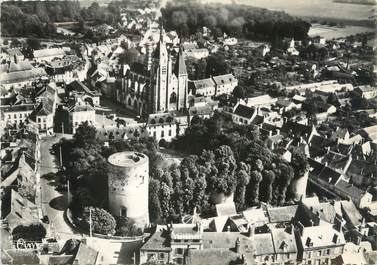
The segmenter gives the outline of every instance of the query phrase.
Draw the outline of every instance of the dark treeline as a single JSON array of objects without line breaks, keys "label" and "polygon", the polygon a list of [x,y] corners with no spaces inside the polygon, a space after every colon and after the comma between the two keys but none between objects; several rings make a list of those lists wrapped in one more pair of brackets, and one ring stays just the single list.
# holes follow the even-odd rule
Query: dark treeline
[{"label": "dark treeline", "polygon": [[85,21],[90,21],[95,24],[103,24],[101,23],[113,24],[118,22],[120,18],[120,9],[117,3],[110,3],[107,7],[99,6],[98,3],[94,3],[90,6],[86,8],[81,8],[79,1],[55,1],[51,2],[35,1],[23,2],[4,2],[1,6],[1,29],[4,36],[26,36],[45,37],[50,36],[56,33],[56,26],[52,23],[59,22],[78,22],[82,26]]},{"label": "dark treeline", "polygon": [[301,40],[307,37],[307,33],[311,25],[307,22],[291,16],[284,12],[278,11],[271,11],[267,9],[240,5],[206,5],[185,3],[174,4],[170,3],[162,10],[164,25],[168,30],[177,30],[181,37],[188,37],[192,34],[194,34],[201,30],[203,26],[210,28],[216,37],[222,36],[224,32],[229,35],[234,36],[242,36],[250,39],[267,40],[271,41],[277,38],[292,37],[296,39]]}]

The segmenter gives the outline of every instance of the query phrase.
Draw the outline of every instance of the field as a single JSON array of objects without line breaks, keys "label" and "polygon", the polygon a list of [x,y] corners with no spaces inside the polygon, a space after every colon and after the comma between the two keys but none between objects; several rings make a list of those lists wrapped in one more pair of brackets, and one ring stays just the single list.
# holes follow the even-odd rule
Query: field
[{"label": "field", "polygon": [[[242,4],[265,8],[273,10],[279,10],[284,11],[292,15],[306,17],[316,17],[340,19],[353,20],[364,20],[376,13],[375,7],[370,5],[366,5],[338,3],[333,2],[333,0],[235,0],[236,4]],[[232,0],[208,0],[204,2],[210,2],[225,3],[229,4],[233,2]]]},{"label": "field", "polygon": [[312,24],[312,26],[309,31],[308,35],[311,36],[320,36],[324,37],[328,39],[340,38],[359,33],[368,32],[374,32],[375,30],[376,29],[366,27],[358,26],[348,26],[348,25],[344,27],[332,27],[324,25],[318,24]]}]

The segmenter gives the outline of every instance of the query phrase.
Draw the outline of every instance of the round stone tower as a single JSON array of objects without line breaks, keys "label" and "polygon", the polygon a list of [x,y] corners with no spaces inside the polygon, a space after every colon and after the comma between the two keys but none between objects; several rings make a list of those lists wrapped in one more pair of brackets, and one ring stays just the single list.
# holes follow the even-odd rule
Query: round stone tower
[{"label": "round stone tower", "polygon": [[148,199],[149,167],[148,157],[142,153],[134,152],[122,152],[113,154],[108,158],[108,162],[110,165],[110,173],[108,177],[108,190],[109,206],[111,213],[117,216],[125,216],[135,221],[137,225],[142,227],[149,224]]}]

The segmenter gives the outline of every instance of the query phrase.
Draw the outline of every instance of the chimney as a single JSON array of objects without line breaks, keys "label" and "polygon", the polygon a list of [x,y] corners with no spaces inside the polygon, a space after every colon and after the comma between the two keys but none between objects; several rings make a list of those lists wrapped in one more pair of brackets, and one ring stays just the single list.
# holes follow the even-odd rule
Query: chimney
[{"label": "chimney", "polygon": [[248,236],[249,238],[253,237],[254,233],[254,227],[249,224],[248,225]]},{"label": "chimney", "polygon": [[240,238],[238,237],[235,243],[235,247],[236,253],[240,253]]},{"label": "chimney", "polygon": [[356,241],[357,239],[356,245],[360,245],[362,237],[358,235],[357,236]]}]

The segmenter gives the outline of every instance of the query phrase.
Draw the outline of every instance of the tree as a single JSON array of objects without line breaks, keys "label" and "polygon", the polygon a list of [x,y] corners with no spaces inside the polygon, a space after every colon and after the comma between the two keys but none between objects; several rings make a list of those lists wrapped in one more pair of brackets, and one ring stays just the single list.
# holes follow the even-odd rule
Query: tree
[{"label": "tree", "polygon": [[151,178],[149,184],[149,213],[151,222],[160,223],[162,215],[162,213],[159,196],[160,190],[160,183],[158,180]]},{"label": "tree", "polygon": [[138,236],[143,235],[143,233],[142,229],[136,226],[134,221],[124,216],[121,216],[116,218],[116,224],[117,222],[116,229],[116,235],[119,236]]},{"label": "tree", "polygon": [[104,209],[101,208],[85,207],[83,213],[83,224],[86,229],[89,229],[90,215],[90,209],[91,209],[92,231],[92,232],[107,235],[113,235],[115,234],[116,222],[113,216]]},{"label": "tree", "polygon": [[204,151],[201,157],[202,161],[211,161],[205,163],[210,170],[211,171],[207,179],[208,186],[210,190],[219,193],[223,193],[227,196],[233,193],[236,186],[235,179],[236,162],[232,151],[230,147],[225,145],[222,145],[214,150],[214,152],[208,151]]},{"label": "tree", "polygon": [[80,124],[78,128],[77,127],[76,132],[73,137],[73,138],[77,147],[84,147],[88,145],[94,145],[98,144],[98,140],[96,136],[96,130],[94,126],[89,125],[88,121],[83,122],[85,123]]},{"label": "tree", "polygon": [[248,167],[245,163],[241,163],[238,170],[236,174],[237,180],[237,185],[234,200],[238,210],[242,210],[246,206],[245,204],[246,188],[249,183],[250,179],[250,177],[248,174]]},{"label": "tree", "polygon": [[132,48],[127,50],[122,54],[121,54],[119,59],[121,64],[127,64],[131,66],[133,63],[137,62],[138,58],[139,58],[140,54],[135,48]]},{"label": "tree", "polygon": [[261,173],[255,170],[253,170],[250,174],[250,181],[248,187],[248,191],[246,195],[247,196],[249,197],[249,203],[250,205],[254,205],[258,203],[259,201],[259,187],[261,180],[262,182],[262,177]]},{"label": "tree", "polygon": [[34,38],[30,38],[32,39],[27,39],[26,43],[28,47],[32,49],[33,50],[37,50],[41,48],[41,44],[39,40]]},{"label": "tree", "polygon": [[21,225],[16,226],[12,231],[13,240],[17,240],[21,238],[25,240],[26,241],[41,241],[46,235],[46,230],[42,224],[38,223],[39,224],[32,224],[27,226]]},{"label": "tree", "polygon": [[309,164],[305,154],[304,154],[298,150],[294,150],[292,153],[291,165],[292,165],[294,172],[294,174],[295,178],[299,178],[303,176],[308,169],[309,168]]},{"label": "tree", "polygon": [[17,39],[13,39],[11,42],[11,48],[14,48],[22,46],[22,43]]},{"label": "tree", "polygon": [[207,76],[215,76],[229,73],[229,66],[227,62],[226,63],[225,58],[223,55],[219,54],[212,54],[207,58],[206,73]]},{"label": "tree", "polygon": [[233,91],[233,96],[239,99],[242,99],[246,97],[246,91],[244,87],[238,85],[238,86],[235,87]]}]

